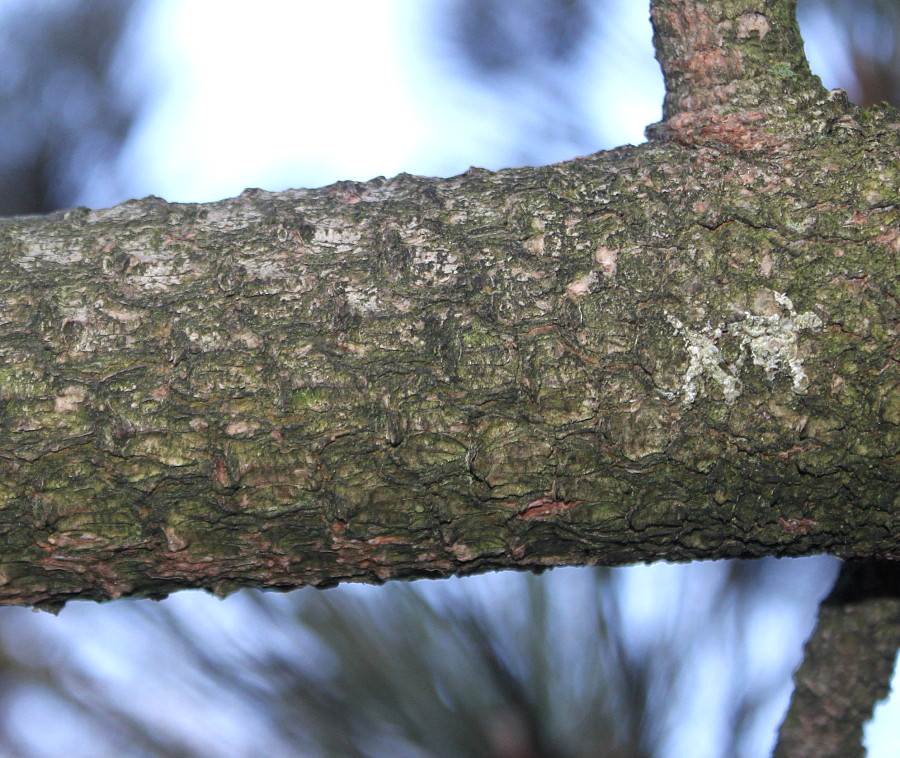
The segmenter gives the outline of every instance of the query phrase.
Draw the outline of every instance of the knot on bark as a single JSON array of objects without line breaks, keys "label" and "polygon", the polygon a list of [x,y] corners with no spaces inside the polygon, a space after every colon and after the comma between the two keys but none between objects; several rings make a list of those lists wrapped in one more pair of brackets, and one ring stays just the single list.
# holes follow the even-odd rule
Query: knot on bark
[{"label": "knot on bark", "polygon": [[722,113],[712,108],[678,113],[666,121],[649,126],[646,131],[648,139],[665,139],[675,141],[686,146],[713,144],[740,152],[773,152],[781,142],[778,136],[764,127],[768,114],[761,110]]}]

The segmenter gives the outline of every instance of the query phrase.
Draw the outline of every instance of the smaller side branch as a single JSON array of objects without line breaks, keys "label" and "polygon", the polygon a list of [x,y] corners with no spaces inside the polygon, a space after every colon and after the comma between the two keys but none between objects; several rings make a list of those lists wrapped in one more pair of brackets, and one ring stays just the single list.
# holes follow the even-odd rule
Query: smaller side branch
[{"label": "smaller side branch", "polygon": [[900,642],[900,564],[891,561],[869,560],[845,563],[832,592],[822,605],[816,629],[806,646],[803,663],[795,674],[795,691],[785,720],[781,728],[774,758],[853,758],[865,756],[862,740],[863,726],[871,717],[876,703],[888,695],[894,662]]},{"label": "smaller side branch", "polygon": [[648,137],[673,139],[687,145],[714,142],[739,151],[768,152],[776,149],[784,134],[800,133],[809,122],[808,106],[824,94],[819,80],[810,73],[796,19],[794,0],[776,0],[765,3],[754,0],[726,0],[712,4],[703,0],[654,0],[651,5],[655,49],[665,78],[666,90],[662,124],[648,127]]}]

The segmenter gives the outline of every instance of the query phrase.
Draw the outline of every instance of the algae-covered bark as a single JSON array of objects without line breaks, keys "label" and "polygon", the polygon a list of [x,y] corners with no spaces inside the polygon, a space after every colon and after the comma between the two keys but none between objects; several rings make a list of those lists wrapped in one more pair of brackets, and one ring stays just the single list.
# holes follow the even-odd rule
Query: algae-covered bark
[{"label": "algae-covered bark", "polygon": [[[669,115],[652,142],[542,168],[468,172],[448,180],[407,176],[278,193],[249,190],[238,198],[205,205],[178,205],[150,198],[100,210],[1,221],[0,422],[0,601],[51,606],[73,597],[157,596],[187,586],[225,593],[242,586],[278,587],[572,564],[620,564],[648,560],[829,552],[844,556],[898,556],[897,254],[900,250],[900,121],[890,108],[863,113],[808,81],[804,97],[786,98],[776,121],[738,119],[726,129]],[[721,44],[759,45],[762,29],[734,26]]]}]

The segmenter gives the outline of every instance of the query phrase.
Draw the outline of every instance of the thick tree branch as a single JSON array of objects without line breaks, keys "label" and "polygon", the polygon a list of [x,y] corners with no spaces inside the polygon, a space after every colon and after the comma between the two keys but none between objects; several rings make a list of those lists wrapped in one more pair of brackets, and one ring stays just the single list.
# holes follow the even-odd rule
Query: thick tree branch
[{"label": "thick tree branch", "polygon": [[781,730],[774,758],[856,758],[866,755],[862,742],[864,723],[871,718],[876,703],[888,695],[895,660],[900,642],[900,564],[888,561],[846,562],[832,593],[822,604],[816,630],[807,644],[803,663],[795,676],[795,689],[789,711]]},{"label": "thick tree branch", "polygon": [[[0,407],[0,531],[0,601],[51,606],[71,597],[158,595],[192,585],[225,593],[242,586],[280,587],[570,564],[619,564],[645,560],[800,554],[897,557],[897,254],[900,248],[898,114],[887,109],[863,114],[809,80],[804,96],[782,99],[773,121],[755,120],[750,135],[700,127],[694,139],[668,129],[680,106],[670,106],[663,139],[544,168],[470,172],[447,180],[406,176],[275,194],[252,190],[233,200],[191,207],[149,198],[99,212],[86,210],[0,222]],[[733,32],[722,37],[752,61],[761,91],[776,93],[791,35],[780,26],[789,3],[769,3],[765,38]],[[658,41],[699,32],[660,23]],[[659,2],[655,15],[681,4]],[[776,59],[767,74],[760,55]],[[770,33],[779,52],[766,53]]]}]

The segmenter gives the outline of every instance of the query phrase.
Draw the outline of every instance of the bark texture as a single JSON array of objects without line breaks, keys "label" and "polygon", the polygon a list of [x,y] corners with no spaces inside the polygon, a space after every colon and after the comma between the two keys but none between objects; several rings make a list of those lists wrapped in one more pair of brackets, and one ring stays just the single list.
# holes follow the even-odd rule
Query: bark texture
[{"label": "bark texture", "polygon": [[871,718],[876,703],[887,696],[900,638],[900,563],[885,561],[846,562],[832,594],[823,602],[816,631],[807,644],[803,663],[795,675],[795,690],[787,717],[781,728],[775,758],[860,758],[867,753],[862,745],[863,724]]},{"label": "bark texture", "polygon": [[[238,198],[204,205],[170,204],[152,197],[104,210],[83,210],[0,221],[0,602],[54,607],[73,597],[159,596],[186,586],[226,593],[247,585],[276,588],[544,566],[814,553],[897,558],[898,494],[897,254],[900,250],[900,120],[888,106],[860,113],[839,93],[826,93],[806,69],[789,2],[660,2],[654,5],[658,48],[670,88],[664,122],[651,130],[653,141],[542,168],[468,172],[446,180],[407,176],[275,194],[251,189]],[[770,98],[748,117],[751,97]],[[717,102],[702,94],[713,77]]]}]

